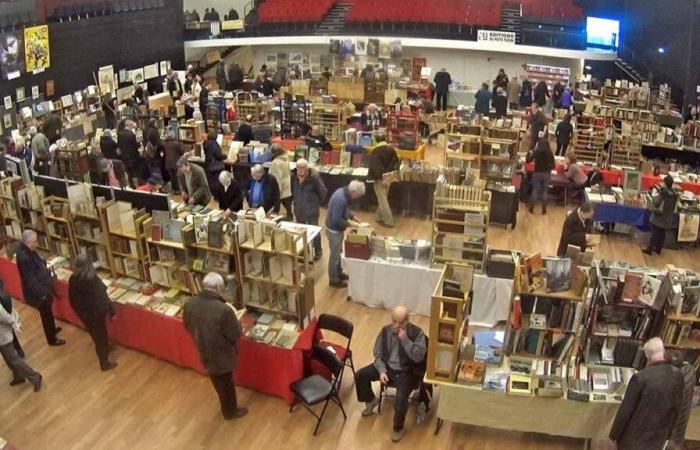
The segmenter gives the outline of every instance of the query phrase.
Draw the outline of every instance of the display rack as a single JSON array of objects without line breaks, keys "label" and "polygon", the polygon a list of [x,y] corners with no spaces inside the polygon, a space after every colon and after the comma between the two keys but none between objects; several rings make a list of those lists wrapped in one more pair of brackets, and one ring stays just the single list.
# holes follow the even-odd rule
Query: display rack
[{"label": "display rack", "polygon": [[517,162],[518,154],[518,139],[508,139],[486,138],[482,139],[480,162],[480,175],[482,179],[501,181],[505,181],[512,180]]},{"label": "display rack", "polygon": [[251,117],[250,123],[253,124],[266,123],[265,114],[266,110],[257,93],[245,92],[241,91],[236,93],[234,99],[234,104],[236,111],[236,116],[240,124],[247,116]]},{"label": "display rack", "polygon": [[23,181],[21,177],[13,176],[0,180],[0,216],[2,219],[2,224],[3,232],[2,239],[4,242],[11,241],[16,241],[21,239],[23,228],[22,218],[18,204],[17,197],[17,192],[23,187]]},{"label": "display rack", "polygon": [[304,136],[308,128],[311,104],[302,96],[293,97],[289,94],[286,94],[280,103],[281,107],[281,135],[286,138]]},{"label": "display rack", "polygon": [[450,185],[438,179],[434,198],[432,244],[434,249],[433,258],[435,263],[456,262],[471,264],[479,272],[483,271],[487,252],[487,232],[489,220],[491,203],[491,192],[475,187]]},{"label": "display rack", "polygon": [[461,349],[463,342],[468,336],[469,319],[473,277],[473,267],[467,264],[447,263],[442,268],[438,282],[433,293],[431,301],[430,334],[431,338],[428,343],[428,349],[426,377],[431,380],[454,381],[460,360]]},{"label": "display rack", "polygon": [[[384,103],[388,84],[388,80],[384,79],[378,79],[369,79],[365,80],[364,87],[364,103],[367,104],[373,103],[376,104],[380,104]],[[395,97],[390,100],[392,105]]]},{"label": "display rack", "polygon": [[192,152],[197,144],[202,142],[206,133],[203,120],[196,122],[191,122],[180,124],[178,127],[178,138],[183,148],[184,152]]},{"label": "display rack", "polygon": [[480,160],[482,140],[480,135],[451,133],[447,133],[445,137],[445,167],[458,167],[463,169],[474,168],[478,170]]},{"label": "display rack", "polygon": [[55,151],[53,164],[56,170],[56,178],[65,178],[76,181],[83,181],[85,175],[88,171],[88,149],[85,142],[69,142],[65,148],[59,148]]},{"label": "display rack", "polygon": [[406,112],[402,111],[398,112],[393,108],[388,110],[386,121],[387,137],[388,143],[392,144],[400,150],[416,150],[420,144],[419,134],[418,132],[420,119],[417,113],[413,112]]},{"label": "display rack", "polygon": [[543,81],[547,84],[550,91],[556,83],[559,82],[565,86],[568,86],[571,75],[571,69],[564,67],[559,67],[531,64],[527,64],[525,68],[528,80],[531,81],[534,86],[541,81]]},{"label": "display rack", "polygon": [[101,206],[102,212],[106,221],[109,238],[109,256],[111,265],[117,275],[129,277],[144,281],[148,281],[149,254],[146,248],[144,224],[150,217],[143,209],[135,210],[130,203],[117,201],[110,201]]},{"label": "display rack", "polygon": [[364,80],[358,77],[332,77],[328,83],[328,95],[334,96],[340,99],[350,100],[351,102],[360,104],[364,102],[365,89]]},{"label": "display rack", "polygon": [[343,110],[339,105],[326,103],[314,103],[311,115],[311,125],[319,127],[323,135],[331,142],[341,142],[342,136],[347,124],[343,115]]},{"label": "display rack", "polygon": [[605,147],[606,139],[604,118],[584,116],[578,118],[574,138],[573,149],[579,160],[598,164],[602,164],[605,159]]},{"label": "display rack", "polygon": [[77,253],[85,255],[100,269],[106,270],[115,275],[115,270],[113,264],[113,259],[109,257],[110,252],[109,247],[108,226],[104,217],[101,209],[97,208],[94,215],[86,212],[76,212],[71,215],[72,219],[72,227],[75,240]]},{"label": "display rack", "polygon": [[76,256],[75,238],[73,233],[70,206],[67,199],[54,196],[50,196],[42,200],[42,206],[45,223],[45,228],[47,231],[47,241],[49,253],[55,255],[64,257],[71,260]]},{"label": "display rack", "polygon": [[314,280],[309,275],[310,262],[306,232],[295,232],[278,228],[273,224],[247,219],[238,222],[236,232],[236,245],[242,301],[246,308],[262,312],[274,313],[286,318],[296,320],[301,328],[305,325],[310,314],[314,308]]},{"label": "display rack", "polygon": [[181,231],[181,241],[176,242],[167,240],[155,239],[151,230],[152,218],[144,221],[144,228],[146,235],[146,247],[150,263],[148,267],[149,277],[152,284],[170,289],[174,289],[193,296],[200,290],[191,267],[195,264],[189,258],[188,246],[194,242],[194,230],[191,224],[184,225]]}]

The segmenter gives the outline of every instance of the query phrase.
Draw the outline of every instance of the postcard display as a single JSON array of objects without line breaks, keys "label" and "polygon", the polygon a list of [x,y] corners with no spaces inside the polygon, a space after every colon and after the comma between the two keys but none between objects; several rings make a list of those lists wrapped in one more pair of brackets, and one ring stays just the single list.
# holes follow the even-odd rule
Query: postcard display
[{"label": "postcard display", "polygon": [[446,134],[445,145],[445,166],[450,167],[457,167],[467,169],[476,169],[479,173],[481,178],[498,182],[508,182],[512,180],[520,146],[520,128],[522,124],[522,118],[516,116],[510,124],[512,128],[503,127],[504,121],[499,119],[495,127],[487,128],[480,125],[472,125],[464,123],[456,124],[451,124],[452,131]]}]

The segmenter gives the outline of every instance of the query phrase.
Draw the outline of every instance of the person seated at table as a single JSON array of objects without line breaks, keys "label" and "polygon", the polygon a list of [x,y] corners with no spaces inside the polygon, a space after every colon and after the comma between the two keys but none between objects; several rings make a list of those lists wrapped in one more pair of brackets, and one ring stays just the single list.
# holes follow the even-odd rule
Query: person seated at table
[{"label": "person seated at table", "polygon": [[566,178],[570,181],[575,188],[580,188],[584,186],[588,179],[588,178],[582,167],[578,164],[576,154],[572,151],[566,152],[565,166],[565,170],[564,174]]},{"label": "person seated at table", "polygon": [[244,145],[248,145],[249,141],[254,140],[253,130],[251,125],[252,117],[250,114],[245,117],[245,120],[241,124],[238,129],[235,135],[236,140],[243,142]]},{"label": "person seated at table", "polygon": [[585,202],[576,209],[570,212],[567,216],[564,223],[557,252],[557,256],[562,257],[566,256],[567,250],[569,245],[579,247],[583,253],[588,246],[588,236],[592,231],[592,220],[594,213],[593,207],[591,203]]},{"label": "person seated at table", "polygon": [[542,200],[542,214],[547,214],[548,191],[551,178],[551,171],[555,168],[554,157],[550,147],[546,131],[539,132],[539,139],[534,149],[527,154],[526,161],[528,163],[534,161],[534,170],[531,177],[532,190],[528,204],[528,209],[530,213],[534,213],[535,201]]},{"label": "person seated at table", "polygon": [[146,183],[136,188],[139,191],[154,193],[159,193],[163,185],[163,179],[161,175],[157,173],[150,175]]},{"label": "person seated at table", "polygon": [[109,342],[106,323],[107,317],[115,318],[115,314],[112,303],[107,293],[106,287],[98,276],[92,263],[86,255],[79,255],[74,262],[74,271],[68,282],[69,301],[77,316],[85,326],[93,341],[102,372],[117,368],[117,363],[109,361]]},{"label": "person seated at table", "polygon": [[566,114],[562,120],[557,126],[555,133],[557,144],[556,155],[559,156],[564,155],[568,148],[570,144],[574,131],[573,126],[571,123],[571,114]]},{"label": "person seated at table", "polygon": [[180,189],[182,200],[189,205],[197,205],[206,207],[210,201],[212,196],[207,180],[206,174],[203,168],[195,164],[191,164],[185,155],[177,161],[178,175],[178,182]]},{"label": "person seated at table", "polygon": [[310,147],[315,147],[322,151],[328,151],[332,149],[332,147],[318,125],[313,125],[309,133],[306,137],[306,144]]},{"label": "person seated at table", "polygon": [[[372,388],[372,381],[380,381],[383,386],[391,385],[396,388],[396,394],[394,406],[393,431],[391,436],[392,442],[399,442],[403,436],[405,419],[409,404],[409,398],[413,390],[421,388],[426,366],[427,345],[425,335],[422,329],[411,322],[407,308],[403,306],[396,306],[392,311],[392,323],[383,327],[375,341],[373,353],[375,359],[373,363],[359,370],[355,377],[357,397],[359,402],[365,402],[365,408],[362,413],[363,418],[372,415],[380,400],[375,394]],[[427,408],[430,402],[426,388],[420,390],[420,401]]]},{"label": "person seated at table", "polygon": [[228,217],[243,209],[243,196],[241,188],[238,182],[233,177],[232,173],[225,170],[220,173],[218,178],[219,186],[215,189],[213,194],[219,205],[219,209],[223,210],[226,217]]},{"label": "person seated at table", "polygon": [[281,201],[279,186],[276,178],[272,174],[266,173],[262,165],[258,164],[251,168],[251,176],[246,193],[247,203],[250,208],[257,208],[262,207],[268,213],[279,213]]},{"label": "person seated at table", "polygon": [[370,103],[367,107],[366,111],[361,114],[361,124],[363,131],[373,131],[379,129],[381,125],[381,115],[378,109],[376,104]]},{"label": "person seated at table", "polygon": [[660,255],[664,245],[666,231],[673,228],[673,216],[675,211],[678,198],[673,186],[673,177],[667,174],[663,180],[663,185],[654,198],[650,209],[652,213],[650,218],[651,232],[651,236],[648,247],[642,252],[646,254],[651,255],[655,252]]}]

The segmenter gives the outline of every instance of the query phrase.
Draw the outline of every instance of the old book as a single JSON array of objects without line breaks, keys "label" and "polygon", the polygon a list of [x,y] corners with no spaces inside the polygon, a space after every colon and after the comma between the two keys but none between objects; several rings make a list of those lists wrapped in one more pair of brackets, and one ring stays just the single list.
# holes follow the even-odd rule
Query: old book
[{"label": "old book", "polygon": [[482,386],[484,391],[491,391],[505,393],[507,388],[509,375],[508,372],[500,371],[495,371],[487,370],[485,374],[484,379]]},{"label": "old book", "polygon": [[279,253],[291,251],[289,244],[289,236],[286,231],[279,229],[272,229],[272,236],[273,250]]},{"label": "old book", "polygon": [[224,224],[220,221],[208,221],[208,236],[207,245],[212,248],[222,248],[224,241]]},{"label": "old book", "polygon": [[206,216],[198,215],[193,217],[193,223],[195,234],[195,240],[197,244],[206,244],[208,241],[208,232],[209,218]]},{"label": "old book", "polygon": [[512,395],[521,395],[528,396],[532,395],[532,379],[528,376],[521,375],[517,374],[511,374],[509,378],[508,389],[508,393]]},{"label": "old book", "polygon": [[654,305],[657,296],[662,282],[658,279],[648,274],[645,274],[642,279],[640,291],[638,299],[641,303],[650,307]]},{"label": "old book", "polygon": [[485,364],[481,362],[467,360],[463,360],[460,364],[459,370],[457,374],[457,381],[461,383],[470,384],[482,384],[485,372]]},{"label": "old book", "polygon": [[545,277],[546,281],[546,288],[547,292],[557,292],[569,290],[571,287],[571,270],[572,260],[569,258],[544,258],[546,273]]},{"label": "old book", "polygon": [[637,301],[641,292],[641,288],[643,276],[641,273],[628,272],[625,277],[625,282],[624,287],[622,293],[622,303],[632,303]]}]

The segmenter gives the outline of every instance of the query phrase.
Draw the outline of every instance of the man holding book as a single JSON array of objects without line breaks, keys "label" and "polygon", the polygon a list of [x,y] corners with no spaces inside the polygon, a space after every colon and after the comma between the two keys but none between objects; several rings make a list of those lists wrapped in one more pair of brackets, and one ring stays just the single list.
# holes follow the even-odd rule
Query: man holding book
[{"label": "man holding book", "polygon": [[[390,385],[396,388],[392,441],[397,442],[401,440],[411,392],[420,387],[426,368],[427,343],[425,335],[421,328],[410,322],[408,310],[403,306],[396,306],[392,312],[392,323],[383,327],[375,342],[373,354],[375,358],[374,363],[363,368],[358,371],[355,378],[358,401],[365,402],[365,409],[362,413],[363,418],[372,415],[379,402],[372,389],[371,382],[379,380],[384,387]],[[420,389],[421,401],[424,405],[429,403],[426,390]]]},{"label": "man holding book", "polygon": [[212,196],[204,169],[199,166],[190,163],[186,156],[182,156],[177,163],[179,181],[178,183],[181,190],[181,194],[183,201],[190,205],[198,205],[206,207],[211,200]]},{"label": "man holding book", "polygon": [[673,366],[666,358],[664,345],[660,338],[656,337],[644,343],[644,352],[647,359],[647,367],[631,378],[609,434],[610,439],[616,443],[618,450],[636,450],[640,449],[659,450],[666,448],[667,441],[671,438],[678,415],[683,396],[684,384],[683,377],[679,369]]},{"label": "man holding book", "polygon": [[592,220],[594,211],[591,203],[585,202],[575,210],[570,212],[567,216],[564,223],[557,252],[557,256],[562,257],[566,256],[567,252],[568,246],[574,246],[579,247],[583,253],[589,245],[590,235],[592,228]]},{"label": "man holding book", "polygon": [[362,197],[365,193],[365,184],[357,180],[352,180],[348,186],[337,189],[332,195],[329,201],[325,224],[327,237],[329,241],[329,249],[330,253],[328,266],[329,286],[340,288],[347,287],[347,282],[348,276],[342,272],[341,261],[341,256],[344,234],[349,224],[359,226],[358,222],[354,220],[354,216],[349,207],[352,200]]},{"label": "man holding book", "polygon": [[198,350],[202,364],[207,370],[220,401],[222,414],[226,420],[230,420],[240,418],[246,415],[248,411],[246,407],[238,407],[235,384],[233,377],[237,359],[237,342],[241,335],[241,327],[233,307],[227,304],[221,295],[225,285],[223,277],[218,273],[210,272],[203,279],[203,290],[197,295],[188,300],[184,307],[183,318],[184,326],[192,337]]}]

